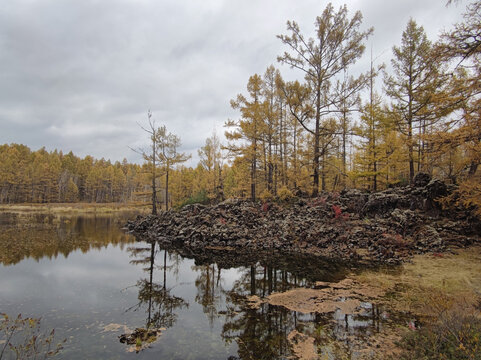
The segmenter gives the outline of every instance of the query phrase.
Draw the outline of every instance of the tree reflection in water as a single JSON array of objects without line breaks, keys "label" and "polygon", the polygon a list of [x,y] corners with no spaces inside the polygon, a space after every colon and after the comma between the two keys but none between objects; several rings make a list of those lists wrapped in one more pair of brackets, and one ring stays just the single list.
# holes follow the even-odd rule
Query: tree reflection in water
[{"label": "tree reflection in water", "polygon": [[[300,279],[298,275],[272,266],[264,266],[257,262],[246,267],[240,267],[238,277],[229,290],[224,288],[225,281],[222,277],[222,267],[215,263],[209,263],[208,259],[199,259],[195,262],[205,263],[191,268],[198,273],[195,283],[197,290],[195,301],[201,305],[212,327],[214,322],[217,318],[224,317],[224,324],[221,331],[221,337],[228,344],[236,342],[238,350],[238,356],[242,359],[279,359],[290,355],[290,350],[287,338],[288,333],[296,328],[299,314],[280,307],[264,304],[258,309],[249,308],[245,300],[248,295],[256,295],[264,297],[276,291],[285,291],[293,287],[310,285],[306,279]],[[227,310],[221,310],[225,306]],[[223,260],[229,262],[225,257]]]},{"label": "tree reflection in water", "polygon": [[262,298],[276,291],[285,291],[293,287],[301,286],[307,283],[303,280],[299,281],[298,276],[271,266],[263,266],[258,264],[246,267],[238,280],[234,282],[232,289],[226,292],[226,300],[228,309],[221,335],[224,340],[228,343],[236,341],[238,348],[238,355],[240,359],[281,359],[291,355],[287,337],[290,332],[296,328],[298,313],[279,307],[263,304],[258,309],[250,308],[245,301],[246,296],[256,295]]},{"label": "tree reflection in water", "polygon": [[223,290],[222,286],[221,269],[215,264],[208,265],[192,266],[192,270],[199,273],[195,281],[195,285],[197,289],[197,293],[194,300],[201,305],[202,305],[203,311],[206,315],[209,321],[210,327],[212,330],[215,319],[219,317],[218,309],[222,304],[222,296]]},{"label": "tree reflection in water", "polygon": [[71,252],[79,250],[85,253],[93,249],[107,248],[110,244],[118,246],[122,249],[125,244],[134,242],[134,238],[122,232],[121,227],[129,217],[129,214],[101,215],[88,214],[78,215],[58,215],[47,213],[30,213],[0,213],[0,264],[7,265],[14,265],[27,258],[39,260],[45,257],[52,259],[62,255],[66,258]]},{"label": "tree reflection in water", "polygon": [[[156,250],[156,243],[154,242],[148,247],[129,247],[128,251],[134,259],[129,262],[132,264],[136,264],[145,266],[144,271],[148,273],[148,277],[139,280],[135,286],[139,289],[138,296],[139,302],[135,305],[126,310],[131,310],[136,311],[144,306],[147,316],[145,326],[146,329],[160,329],[172,327],[175,323],[177,319],[177,315],[176,310],[188,307],[189,304],[182,298],[171,294],[172,289],[167,287],[167,272],[173,268],[176,263],[170,266],[167,266],[168,252],[165,250],[161,252]],[[162,270],[162,278],[161,282],[154,282],[154,276],[155,270]],[[156,257],[159,253],[163,254],[163,265],[156,266],[155,261]]]},{"label": "tree reflection in water", "polygon": [[238,270],[238,275],[229,290],[224,288],[225,281],[222,277],[222,264],[230,264],[226,258],[221,259],[216,263],[210,263],[204,256],[196,259],[196,263],[203,263],[191,268],[198,273],[195,283],[197,290],[196,301],[201,305],[212,327],[214,320],[223,318],[221,336],[225,343],[230,344],[234,342],[237,344],[237,359],[285,359],[292,356],[288,336],[294,329],[315,338],[315,344],[322,353],[328,347],[332,349],[333,340],[339,340],[344,343],[347,352],[351,352],[350,343],[354,337],[360,338],[379,331],[382,323],[382,309],[369,303],[362,303],[366,311],[361,315],[346,315],[338,311],[333,314],[307,314],[288,310],[283,307],[263,303],[257,308],[252,308],[246,299],[253,295],[263,298],[274,292],[283,292],[293,288],[313,286],[315,281],[337,281],[344,277],[344,268],[328,263],[315,263],[306,259],[281,259],[261,260],[242,267],[235,266]]}]

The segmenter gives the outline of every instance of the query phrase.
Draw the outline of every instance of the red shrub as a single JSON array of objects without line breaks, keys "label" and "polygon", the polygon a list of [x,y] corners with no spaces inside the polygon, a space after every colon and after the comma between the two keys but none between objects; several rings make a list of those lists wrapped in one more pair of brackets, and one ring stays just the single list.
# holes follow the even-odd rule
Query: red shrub
[{"label": "red shrub", "polygon": [[339,219],[341,217],[342,213],[342,211],[340,207],[336,205],[332,205],[332,209],[334,212],[334,217],[335,219]]},{"label": "red shrub", "polygon": [[266,202],[267,203],[263,203],[262,207],[262,211],[265,213],[269,210],[270,206],[270,204]]}]

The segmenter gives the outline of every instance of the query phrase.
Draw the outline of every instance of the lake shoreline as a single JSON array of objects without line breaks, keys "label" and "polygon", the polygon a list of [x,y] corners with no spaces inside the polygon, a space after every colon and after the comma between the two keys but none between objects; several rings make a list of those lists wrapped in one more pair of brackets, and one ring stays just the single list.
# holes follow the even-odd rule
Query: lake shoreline
[{"label": "lake shoreline", "polygon": [[12,204],[0,204],[0,212],[19,213],[37,212],[38,213],[55,213],[64,214],[73,213],[77,214],[86,213],[109,213],[131,211],[144,213],[148,212],[148,206],[142,203],[65,203],[16,203]]}]

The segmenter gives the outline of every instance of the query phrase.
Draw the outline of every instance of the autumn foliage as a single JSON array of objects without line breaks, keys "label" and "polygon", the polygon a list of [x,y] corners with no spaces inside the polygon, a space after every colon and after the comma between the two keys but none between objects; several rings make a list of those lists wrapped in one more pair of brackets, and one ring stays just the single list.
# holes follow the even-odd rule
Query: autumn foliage
[{"label": "autumn foliage", "polygon": [[363,26],[361,12],[350,13],[345,5],[336,10],[330,3],[315,20],[313,29],[304,30],[294,21],[287,21],[287,34],[277,36],[284,47],[277,60],[292,69],[298,77],[292,81],[285,81],[280,70],[269,64],[263,74],[254,74],[247,79],[245,87],[230,103],[238,116],[226,121],[225,142],[215,132],[198,151],[200,161],[196,167],[188,167],[166,157],[158,159],[161,166],[156,170],[147,163],[142,165],[96,160],[89,156],[82,158],[57,151],[49,152],[44,149],[33,151],[22,145],[4,145],[0,147],[0,203],[31,202],[115,201],[150,200],[141,196],[154,188],[166,205],[180,205],[199,201],[206,203],[232,198],[271,200],[287,200],[296,195],[315,195],[321,192],[338,192],[348,187],[376,191],[390,187],[411,184],[416,172],[425,172],[452,185],[453,193],[443,202],[447,206],[460,206],[472,209],[481,217],[481,177],[479,166],[481,159],[481,65],[481,41],[479,36],[481,20],[481,1],[475,1],[467,6],[464,20],[443,33],[438,39],[428,39],[423,27],[413,19],[409,20],[398,43],[393,46],[390,70],[376,62],[376,53],[372,54],[369,68],[359,74],[353,74],[352,65],[364,56],[365,42],[374,30]]},{"label": "autumn foliage", "polygon": [[72,152],[65,154],[57,150],[49,152],[44,149],[33,151],[23,145],[12,144],[0,146],[0,203],[25,203],[76,202],[80,201],[89,202],[125,202],[134,199],[137,191],[141,190],[145,181],[142,166],[127,163],[127,161],[113,163],[103,159],[97,160],[89,156],[82,158],[75,156]]}]

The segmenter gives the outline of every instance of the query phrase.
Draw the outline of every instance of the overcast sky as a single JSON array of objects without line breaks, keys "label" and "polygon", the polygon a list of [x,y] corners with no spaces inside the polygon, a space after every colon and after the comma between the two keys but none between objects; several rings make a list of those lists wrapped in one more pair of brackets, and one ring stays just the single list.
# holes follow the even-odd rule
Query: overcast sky
[{"label": "overcast sky", "polygon": [[[194,154],[189,166],[197,162],[197,150],[214,131],[223,135],[225,119],[239,117],[230,107],[229,101],[239,93],[244,93],[248,78],[255,73],[263,74],[267,66],[274,64],[288,77],[298,76],[301,81],[302,75],[276,63],[276,57],[286,49],[275,36],[286,33],[286,20],[296,20],[305,34],[313,34],[315,17],[321,14],[328,1],[309,0],[12,0],[2,2],[0,9],[0,143],[23,143],[35,150],[43,146],[50,150],[72,151],[79,156],[91,155],[116,160],[142,161],[128,148],[147,144],[147,137],[137,124],[147,124],[147,109],[151,109],[158,125],[163,124],[182,139],[182,151]],[[363,29],[374,26],[374,34],[366,44],[381,61],[389,64],[393,45],[400,44],[401,34],[411,16],[424,27],[430,40],[435,40],[439,33],[461,19],[467,1],[446,7],[444,0],[354,0],[350,1],[333,1],[335,9],[346,2],[351,15],[359,9],[364,16]],[[356,68],[367,70],[370,57],[366,55]]]}]

